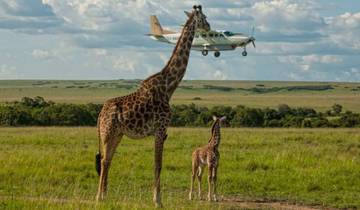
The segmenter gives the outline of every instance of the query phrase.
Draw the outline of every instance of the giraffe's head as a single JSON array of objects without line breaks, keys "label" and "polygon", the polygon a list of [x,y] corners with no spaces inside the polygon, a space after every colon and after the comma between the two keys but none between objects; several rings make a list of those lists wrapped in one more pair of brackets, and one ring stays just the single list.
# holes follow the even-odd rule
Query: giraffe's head
[{"label": "giraffe's head", "polygon": [[214,124],[215,126],[222,127],[224,125],[226,126],[227,125],[226,120],[226,116],[224,116],[219,118],[215,116],[213,116]]},{"label": "giraffe's head", "polygon": [[202,10],[202,6],[200,5],[194,5],[193,7],[193,11],[191,12],[185,12],[189,18],[190,16],[191,18],[192,14],[195,22],[195,30],[202,30],[209,31],[210,29],[210,24],[207,22],[206,17],[207,19],[206,15],[203,14]]}]

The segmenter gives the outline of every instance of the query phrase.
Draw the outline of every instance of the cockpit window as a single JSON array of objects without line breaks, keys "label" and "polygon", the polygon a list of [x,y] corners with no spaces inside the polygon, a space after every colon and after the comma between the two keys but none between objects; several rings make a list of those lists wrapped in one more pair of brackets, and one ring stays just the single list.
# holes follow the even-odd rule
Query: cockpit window
[{"label": "cockpit window", "polygon": [[204,38],[206,38],[206,34],[204,33],[200,35]]},{"label": "cockpit window", "polygon": [[235,34],[229,31],[225,31],[224,34],[227,36],[231,36],[235,35]]}]

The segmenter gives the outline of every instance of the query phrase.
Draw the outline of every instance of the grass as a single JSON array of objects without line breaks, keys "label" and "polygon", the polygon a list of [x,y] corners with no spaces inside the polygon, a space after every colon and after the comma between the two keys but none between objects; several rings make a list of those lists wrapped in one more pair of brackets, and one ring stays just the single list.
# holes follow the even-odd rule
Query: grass
[{"label": "grass", "polygon": [[[183,81],[175,93],[171,103],[176,104],[187,104],[194,103],[203,106],[228,105],[232,106],[239,105],[243,105],[262,108],[267,107],[275,108],[280,104],[285,103],[294,107],[309,107],[314,108],[319,111],[325,111],[331,109],[331,106],[336,103],[343,105],[344,109],[356,112],[360,112],[360,83],[311,82],[287,82],[255,81]],[[89,81],[66,81],[20,80],[0,80],[0,104],[9,101],[19,100],[25,96],[32,97],[41,96],[48,100],[52,100],[56,102],[75,103],[101,103],[110,98],[125,95],[135,90],[139,81],[129,80]],[[286,90],[280,88],[284,87],[305,86],[309,87],[326,86],[330,85],[333,89],[317,91],[315,90]],[[254,88],[279,89],[279,91],[272,91],[264,93],[258,93],[244,90]],[[205,89],[210,86],[213,87],[218,87],[231,89],[231,91],[222,91],[218,89]],[[202,100],[193,100],[199,96]]]},{"label": "grass", "polygon": [[[91,208],[104,209],[152,209],[153,157],[153,139],[135,140],[124,138],[117,150],[110,171],[108,196],[106,201],[98,205],[93,201],[96,194],[98,179],[94,166],[94,156],[97,150],[98,141],[95,127],[27,127],[25,128],[0,128],[0,209],[87,209]],[[226,128],[223,133],[220,149],[221,157],[218,178],[218,192],[222,198],[239,197],[250,200],[259,198],[271,200],[284,200],[294,203],[348,209],[360,208],[360,129],[234,129]],[[209,128],[169,128],[169,137],[165,144],[162,180],[163,204],[168,209],[235,209],[235,204],[223,202],[209,204],[203,201],[187,201],[190,177],[191,155],[192,150],[208,141],[209,135]],[[203,189],[206,190],[206,179],[203,179]]]}]

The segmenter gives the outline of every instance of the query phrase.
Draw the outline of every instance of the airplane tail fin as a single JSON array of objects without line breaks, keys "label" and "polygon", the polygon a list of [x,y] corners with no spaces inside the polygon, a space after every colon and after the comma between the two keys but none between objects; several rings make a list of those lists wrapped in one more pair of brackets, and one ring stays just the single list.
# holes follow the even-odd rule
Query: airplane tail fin
[{"label": "airplane tail fin", "polygon": [[160,23],[155,15],[151,15],[150,18],[150,25],[151,29],[150,33],[156,35],[161,35],[163,34],[163,30],[160,24]]},{"label": "airplane tail fin", "polygon": [[151,15],[150,18],[150,33],[153,35],[160,36],[164,34],[168,34],[175,33],[175,32],[167,30],[162,28],[162,26],[161,26],[159,21],[155,15]]}]

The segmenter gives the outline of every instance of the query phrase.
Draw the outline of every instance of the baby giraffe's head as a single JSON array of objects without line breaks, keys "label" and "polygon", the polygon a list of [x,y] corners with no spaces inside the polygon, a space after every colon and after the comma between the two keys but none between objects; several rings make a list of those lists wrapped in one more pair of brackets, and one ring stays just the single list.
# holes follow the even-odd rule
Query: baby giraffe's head
[{"label": "baby giraffe's head", "polygon": [[226,116],[223,116],[219,118],[220,117],[216,117],[214,114],[213,118],[214,122],[213,127],[219,128],[225,126],[226,126]]},{"label": "baby giraffe's head", "polygon": [[213,116],[214,124],[213,122],[211,133],[212,133],[212,137],[210,138],[209,143],[210,144],[217,147],[219,145],[220,141],[220,129],[222,125],[225,121],[226,117],[224,116],[220,118]]}]

